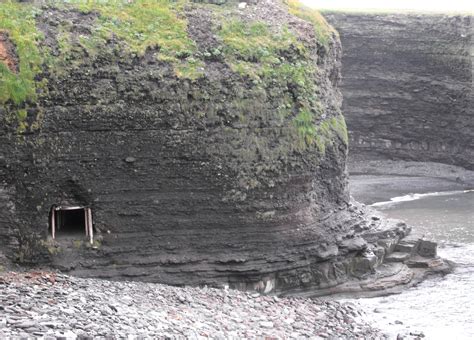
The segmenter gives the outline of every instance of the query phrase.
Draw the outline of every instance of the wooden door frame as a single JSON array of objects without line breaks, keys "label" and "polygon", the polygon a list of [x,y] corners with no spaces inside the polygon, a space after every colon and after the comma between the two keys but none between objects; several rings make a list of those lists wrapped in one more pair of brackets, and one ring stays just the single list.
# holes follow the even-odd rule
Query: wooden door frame
[{"label": "wooden door frame", "polygon": [[51,225],[51,234],[53,241],[56,237],[56,214],[58,211],[77,210],[84,210],[84,222],[85,234],[88,238],[91,245],[93,244],[93,225],[92,212],[90,207],[80,206],[61,206],[53,205],[51,208],[50,227]]}]

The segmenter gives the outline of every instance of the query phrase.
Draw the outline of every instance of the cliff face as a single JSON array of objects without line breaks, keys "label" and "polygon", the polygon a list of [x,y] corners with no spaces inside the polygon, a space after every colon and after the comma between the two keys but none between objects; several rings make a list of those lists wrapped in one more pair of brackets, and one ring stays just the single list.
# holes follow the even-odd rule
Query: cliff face
[{"label": "cliff face", "polygon": [[[2,5],[3,23],[20,66],[17,72],[0,64],[5,79],[1,106],[0,201],[0,240],[3,252],[11,259],[23,263],[51,265],[78,275],[112,278],[127,278],[175,284],[227,284],[237,288],[279,292],[304,287],[331,287],[373,271],[392,243],[377,246],[377,239],[404,237],[407,228],[400,224],[387,234],[379,217],[367,222],[361,210],[349,203],[345,169],[347,138],[344,121],[340,112],[341,96],[338,90],[340,45],[335,33],[314,17],[290,2],[290,9],[279,3],[260,2],[238,11],[237,6],[187,5],[160,2],[144,7],[137,1],[117,11],[107,5],[85,5],[73,7],[24,7],[20,5]],[[92,244],[84,237],[84,219],[65,210],[73,207],[92,209],[94,240]],[[29,32],[29,39],[15,40],[21,32]],[[73,224],[80,227],[70,234],[65,228]],[[52,240],[53,219],[57,236]],[[368,242],[360,236],[368,232]],[[63,217],[52,218],[52,212]],[[379,234],[371,233],[377,226]]]},{"label": "cliff face", "polygon": [[351,155],[355,158],[377,157],[438,162],[459,165],[470,169],[474,168],[473,43],[473,25],[471,16],[451,15],[360,14],[326,13],[325,17],[339,31],[343,47],[342,90],[344,98],[343,109],[350,133]]}]

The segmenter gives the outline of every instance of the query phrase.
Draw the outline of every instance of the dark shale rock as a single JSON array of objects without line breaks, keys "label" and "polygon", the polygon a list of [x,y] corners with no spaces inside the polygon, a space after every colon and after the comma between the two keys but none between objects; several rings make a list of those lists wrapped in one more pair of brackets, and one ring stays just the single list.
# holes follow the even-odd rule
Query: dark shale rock
[{"label": "dark shale rock", "polygon": [[[323,153],[314,143],[302,149],[294,132],[293,115],[282,117],[277,112],[280,97],[298,97],[291,84],[283,81],[260,84],[233,71],[222,57],[213,57],[203,63],[204,76],[194,80],[178,77],[169,63],[157,59],[150,48],[142,56],[132,55],[113,37],[95,55],[73,44],[69,61],[63,70],[47,69],[39,76],[47,80],[37,102],[28,109],[28,124],[36,117],[37,129],[20,132],[9,121],[9,106],[0,107],[0,204],[0,250],[11,259],[24,264],[52,266],[79,276],[147,281],[179,285],[201,285],[224,286],[267,293],[293,292],[322,289],[322,294],[335,293],[346,281],[364,279],[376,273],[385,256],[411,230],[406,225],[376,217],[359,204],[350,202],[346,170],[347,144],[345,138],[333,130]],[[341,119],[341,95],[338,89],[341,46],[335,32],[324,45],[316,40],[314,30],[307,22],[289,15],[279,2],[261,1],[241,12],[243,20],[277,18],[270,26],[285,23],[306,45],[317,71],[309,80],[314,83],[322,115],[313,122],[315,128],[332,119]],[[64,237],[59,230],[55,241],[50,238],[49,215],[53,206],[80,206],[92,208],[95,241],[91,244],[80,234]],[[58,49],[57,26],[67,21],[73,32],[89,33],[85,28],[97,24],[97,14],[47,8],[37,16],[37,22],[45,36],[43,43],[53,52]],[[218,25],[208,8],[191,6],[183,13],[188,19],[188,33],[200,50],[211,50],[220,43],[210,28]],[[406,267],[401,279],[375,284],[365,281],[370,290],[403,283],[412,276]],[[298,61],[299,52],[288,50],[284,60]]]},{"label": "dark shale rock", "polygon": [[342,72],[343,111],[346,118],[350,137],[351,159],[382,158],[440,162],[474,169],[474,110],[472,77],[473,59],[472,51],[473,41],[473,17],[468,15],[373,14],[353,13],[326,13],[325,17],[339,31],[343,47]]},{"label": "dark shale rock", "polygon": [[341,248],[346,249],[350,251],[357,251],[361,250],[366,249],[367,245],[367,243],[364,239],[360,237],[355,237],[357,238],[353,238],[342,241],[340,245]]},{"label": "dark shale rock", "polygon": [[[150,48],[142,57],[132,56],[115,41],[110,41],[95,58],[71,47],[70,63],[60,72],[54,69],[46,71],[47,88],[36,106],[42,110],[41,129],[20,136],[7,122],[4,114],[0,134],[3,184],[0,199],[11,205],[11,209],[0,209],[2,250],[12,259],[31,264],[42,263],[82,276],[149,281],[180,285],[225,285],[268,292],[283,290],[303,284],[317,285],[318,261],[337,260],[336,235],[350,232],[353,221],[361,217],[347,211],[349,199],[345,166],[347,145],[337,136],[322,154],[314,146],[299,148],[290,117],[283,119],[277,113],[277,97],[292,95],[290,85],[276,82],[260,87],[252,79],[237,74],[220,58],[205,62],[205,76],[194,80],[177,77],[171,65],[157,60]],[[289,26],[304,38],[319,70],[312,81],[316,84],[325,119],[340,117],[341,96],[338,89],[340,44],[334,32],[325,48],[316,40],[310,24],[290,15],[277,3],[269,7],[264,3],[249,9],[249,13],[270,13],[289,21]],[[62,239],[59,232],[55,242],[48,238],[49,211],[54,204],[65,206],[87,206],[92,208],[96,243],[92,246],[82,237]],[[96,15],[47,8],[36,20],[46,37],[44,41],[53,51],[58,48],[57,30],[66,20],[77,32],[83,26],[97,25]],[[211,28],[218,24],[209,7],[190,8],[185,13],[189,23],[188,32],[200,49],[208,50],[220,44]],[[329,277],[333,272],[334,263],[328,263]]]},{"label": "dark shale rock", "polygon": [[[320,339],[322,335],[347,339],[362,338],[378,339],[384,338],[382,332],[374,328],[364,319],[365,313],[351,304],[324,301],[316,299],[279,298],[230,290],[193,287],[183,288],[144,282],[112,282],[105,280],[78,278],[44,272],[41,278],[26,278],[23,273],[0,273],[0,307],[5,306],[6,311],[0,315],[0,339],[30,338],[35,337],[49,339],[91,339],[104,338],[108,339],[137,338],[182,338],[209,337],[222,339],[235,338],[302,338]],[[33,309],[27,310],[23,306],[26,294]]]},{"label": "dark shale rock", "polygon": [[437,256],[437,243],[432,241],[426,240],[421,240],[418,245],[417,250],[418,254],[423,257],[434,258]]},{"label": "dark shale rock", "polygon": [[410,258],[410,254],[408,253],[401,253],[397,252],[397,253],[390,254],[389,256],[385,257],[385,261],[388,262],[403,262],[409,259]]}]

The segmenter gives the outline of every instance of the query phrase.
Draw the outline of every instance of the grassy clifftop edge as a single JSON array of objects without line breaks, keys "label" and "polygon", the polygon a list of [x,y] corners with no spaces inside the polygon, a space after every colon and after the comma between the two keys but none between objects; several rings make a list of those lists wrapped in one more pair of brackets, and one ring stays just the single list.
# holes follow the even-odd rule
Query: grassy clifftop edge
[{"label": "grassy clifftop edge", "polygon": [[[204,76],[204,65],[207,59],[217,53],[234,72],[245,78],[250,78],[257,87],[266,88],[271,84],[278,83],[294,89],[295,97],[282,104],[278,113],[287,116],[294,116],[293,123],[299,143],[302,148],[315,143],[323,153],[329,123],[318,126],[315,121],[322,115],[320,101],[317,95],[316,74],[318,70],[308,48],[290,28],[283,25],[277,29],[267,22],[258,20],[246,21],[233,13],[237,11],[237,7],[224,16],[215,15],[220,24],[210,28],[218,39],[220,47],[212,51],[200,51],[195,42],[189,37],[185,11],[187,6],[204,6],[212,12],[220,6],[205,4],[193,4],[188,1],[148,0],[136,0],[130,3],[119,0],[111,0],[102,2],[78,0],[69,0],[65,2],[55,2],[46,6],[40,6],[12,1],[3,2],[0,8],[0,31],[5,32],[15,47],[18,63],[18,73],[0,62],[0,105],[7,107],[11,117],[17,120],[19,133],[28,129],[26,121],[28,107],[34,105],[47,80],[39,77],[44,68],[58,69],[66,67],[71,60],[72,46],[77,43],[93,57],[112,39],[119,39],[128,53],[142,56],[150,49],[156,50],[156,58],[173,66],[176,77],[193,81]],[[43,42],[45,36],[38,28],[37,21],[43,10],[52,8],[61,11],[75,11],[85,15],[93,14],[96,18],[90,34],[72,38],[70,23],[60,23],[57,38],[59,53],[53,54]],[[297,0],[289,0],[282,3],[291,14],[313,25],[317,45],[327,49],[334,31],[317,11],[305,7]],[[339,130],[340,123],[334,123],[334,128]]]}]

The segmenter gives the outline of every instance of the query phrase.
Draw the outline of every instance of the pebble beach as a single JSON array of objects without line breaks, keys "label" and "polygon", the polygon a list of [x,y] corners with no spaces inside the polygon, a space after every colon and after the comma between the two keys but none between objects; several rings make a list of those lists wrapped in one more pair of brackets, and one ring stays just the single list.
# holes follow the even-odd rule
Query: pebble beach
[{"label": "pebble beach", "polygon": [[231,290],[205,287],[197,288],[186,287],[182,288],[158,284],[138,282],[116,282],[97,279],[84,279],[51,272],[28,272],[24,273],[6,272],[0,276],[0,338],[73,339],[94,339],[99,338],[116,339],[187,338],[195,339],[208,338],[259,338],[264,339],[287,338],[338,339],[383,339],[383,334],[363,320],[363,313],[353,305],[315,299],[291,298],[281,298]]}]

